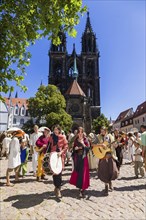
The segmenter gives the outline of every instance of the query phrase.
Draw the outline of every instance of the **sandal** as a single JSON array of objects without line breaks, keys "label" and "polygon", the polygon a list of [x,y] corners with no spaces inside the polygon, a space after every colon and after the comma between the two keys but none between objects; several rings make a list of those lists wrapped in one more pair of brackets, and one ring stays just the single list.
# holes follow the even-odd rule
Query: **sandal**
[{"label": "sandal", "polygon": [[8,183],[10,184],[6,183],[6,186],[9,187],[13,187],[15,185],[10,183]]}]

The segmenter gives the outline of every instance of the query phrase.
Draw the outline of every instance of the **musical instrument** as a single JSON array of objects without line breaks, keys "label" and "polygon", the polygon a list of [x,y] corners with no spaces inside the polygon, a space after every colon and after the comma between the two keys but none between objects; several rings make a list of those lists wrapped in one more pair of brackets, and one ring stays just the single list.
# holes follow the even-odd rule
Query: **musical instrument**
[{"label": "musical instrument", "polygon": [[[109,153],[107,152],[111,153],[111,147],[110,149],[111,144],[112,144],[116,141],[113,142],[109,144],[108,142],[104,142],[100,144],[92,144],[93,149],[92,150],[94,154],[97,158],[101,159],[105,157],[106,153]],[[104,143],[104,147],[103,145]]]},{"label": "musical instrument", "polygon": [[40,148],[36,146],[34,148],[36,152],[41,153],[43,149],[43,148],[44,147]]},{"label": "musical instrument", "polygon": [[60,155],[59,157],[57,152],[52,152],[50,155],[50,168],[54,175],[55,173],[57,175],[61,173],[62,169],[62,160]]},{"label": "musical instrument", "polygon": [[45,173],[48,175],[52,173],[55,175],[57,175],[61,173],[62,169],[62,161],[61,157],[58,157],[58,153],[57,152],[54,152],[50,153],[46,153],[42,162],[42,166]]},{"label": "musical instrument", "polygon": [[43,157],[42,166],[44,171],[48,176],[51,172],[50,165],[50,153],[46,153],[48,154],[45,154],[44,159]]}]

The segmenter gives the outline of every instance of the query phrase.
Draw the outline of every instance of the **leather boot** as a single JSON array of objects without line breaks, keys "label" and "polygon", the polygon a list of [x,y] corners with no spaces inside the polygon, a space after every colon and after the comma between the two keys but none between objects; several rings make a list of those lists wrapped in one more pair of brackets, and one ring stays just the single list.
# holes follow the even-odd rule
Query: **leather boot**
[{"label": "leather boot", "polygon": [[105,189],[104,194],[106,196],[108,196],[108,185],[105,185]]},{"label": "leather boot", "polygon": [[55,187],[54,192],[57,198],[61,198],[62,196],[60,190],[60,188]]},{"label": "leather boot", "polygon": [[112,192],[113,190],[113,186],[111,180],[109,183],[109,188]]},{"label": "leather boot", "polygon": [[46,180],[48,180],[47,176],[46,178],[44,174],[43,176],[42,174],[41,179]]}]

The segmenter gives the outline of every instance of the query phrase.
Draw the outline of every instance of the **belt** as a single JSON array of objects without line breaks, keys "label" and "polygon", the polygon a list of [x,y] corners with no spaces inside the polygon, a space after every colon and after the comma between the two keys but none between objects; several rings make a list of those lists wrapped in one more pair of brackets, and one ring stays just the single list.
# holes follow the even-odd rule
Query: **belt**
[{"label": "belt", "polygon": [[81,150],[77,151],[78,156],[79,155],[82,155],[83,154],[83,150]]}]

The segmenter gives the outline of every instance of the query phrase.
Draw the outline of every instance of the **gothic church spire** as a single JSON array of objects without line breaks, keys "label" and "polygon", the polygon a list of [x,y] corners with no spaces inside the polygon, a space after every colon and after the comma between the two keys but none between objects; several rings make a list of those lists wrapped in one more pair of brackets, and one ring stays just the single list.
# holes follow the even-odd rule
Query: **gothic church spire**
[{"label": "gothic church spire", "polygon": [[92,29],[91,23],[90,21],[89,12],[87,12],[87,18],[86,23],[85,30],[82,35],[82,52],[85,53],[96,53],[97,51],[96,40],[96,36]]}]

